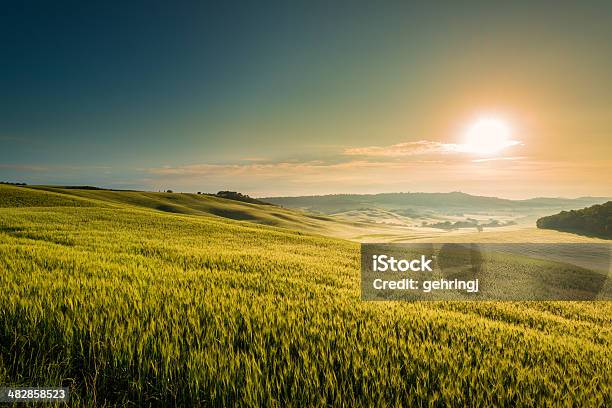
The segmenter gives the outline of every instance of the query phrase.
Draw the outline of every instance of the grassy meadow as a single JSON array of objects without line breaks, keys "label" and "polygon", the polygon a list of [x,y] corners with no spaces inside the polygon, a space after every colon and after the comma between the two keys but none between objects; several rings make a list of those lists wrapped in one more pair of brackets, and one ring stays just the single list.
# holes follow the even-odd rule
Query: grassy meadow
[{"label": "grassy meadow", "polygon": [[353,406],[612,406],[612,302],[361,302],[359,285],[359,244],[319,235],[343,227],[335,221],[269,206],[254,205],[195,195],[0,186],[0,384],[69,386],[72,390],[71,404],[77,406]]}]

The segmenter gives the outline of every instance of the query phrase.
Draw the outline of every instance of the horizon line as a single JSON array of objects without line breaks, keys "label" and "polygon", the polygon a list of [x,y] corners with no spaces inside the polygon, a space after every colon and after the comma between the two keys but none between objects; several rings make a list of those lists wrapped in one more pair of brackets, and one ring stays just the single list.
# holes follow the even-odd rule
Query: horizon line
[{"label": "horizon line", "polygon": [[[475,194],[457,190],[451,191],[437,191],[433,192],[417,191],[393,191],[374,193],[339,193],[317,194],[293,195],[270,195],[264,196],[254,195],[250,197],[257,199],[278,198],[324,197],[329,196],[348,196],[352,195],[371,196],[390,194],[451,194],[455,193],[462,194],[474,197],[502,199],[512,201],[522,201],[534,199],[559,199],[574,200],[586,198],[593,198],[612,199],[612,196],[600,195],[584,195],[572,197],[558,196],[534,196],[527,198],[509,198],[501,196],[495,196]],[[127,188],[123,189],[119,188],[102,187],[86,184],[68,184],[64,185],[54,184],[29,184],[21,182],[16,182],[0,181],[0,185],[10,185],[24,187],[41,187],[79,189],[93,189],[110,191],[164,193],[170,191],[174,194],[197,194],[215,195],[219,192],[224,191],[228,191],[243,192],[229,189],[220,189],[216,192],[190,191],[176,191],[173,189],[160,189],[154,190]]]}]

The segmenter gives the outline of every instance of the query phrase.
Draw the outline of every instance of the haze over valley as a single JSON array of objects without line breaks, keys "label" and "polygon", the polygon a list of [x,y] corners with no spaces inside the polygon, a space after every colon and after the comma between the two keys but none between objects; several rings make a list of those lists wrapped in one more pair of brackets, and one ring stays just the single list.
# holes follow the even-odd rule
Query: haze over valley
[{"label": "haze over valley", "polygon": [[[419,235],[456,235],[460,233],[513,231],[518,229],[533,228],[538,218],[565,210],[579,209],[608,201],[610,197],[550,198],[543,197],[521,200],[512,200],[493,197],[476,196],[458,192],[449,193],[409,193],[361,194],[346,194],[292,197],[267,197],[260,200],[284,207],[327,216],[333,219],[368,224],[378,231],[383,228],[396,239],[401,239],[401,231]],[[372,236],[381,238],[380,232]]]}]

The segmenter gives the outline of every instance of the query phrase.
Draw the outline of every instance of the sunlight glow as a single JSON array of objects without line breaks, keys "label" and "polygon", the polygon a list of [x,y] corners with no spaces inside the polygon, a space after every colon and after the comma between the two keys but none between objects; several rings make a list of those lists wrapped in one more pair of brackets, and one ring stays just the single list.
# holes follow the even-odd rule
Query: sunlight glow
[{"label": "sunlight glow", "polygon": [[462,146],[462,150],[469,153],[473,153],[481,155],[489,155],[497,153],[510,146],[520,143],[510,139],[511,133],[510,127],[503,121],[496,118],[481,118],[468,129],[465,134],[465,140]]}]

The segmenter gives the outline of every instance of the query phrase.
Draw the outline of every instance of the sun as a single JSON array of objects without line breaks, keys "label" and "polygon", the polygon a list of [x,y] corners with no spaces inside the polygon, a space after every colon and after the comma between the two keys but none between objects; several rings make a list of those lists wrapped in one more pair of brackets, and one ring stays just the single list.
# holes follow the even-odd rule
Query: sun
[{"label": "sun", "polygon": [[489,155],[497,153],[510,146],[518,144],[518,142],[510,139],[511,135],[511,130],[509,125],[503,120],[495,118],[481,118],[468,128],[464,136],[465,138],[462,151],[482,155]]}]

